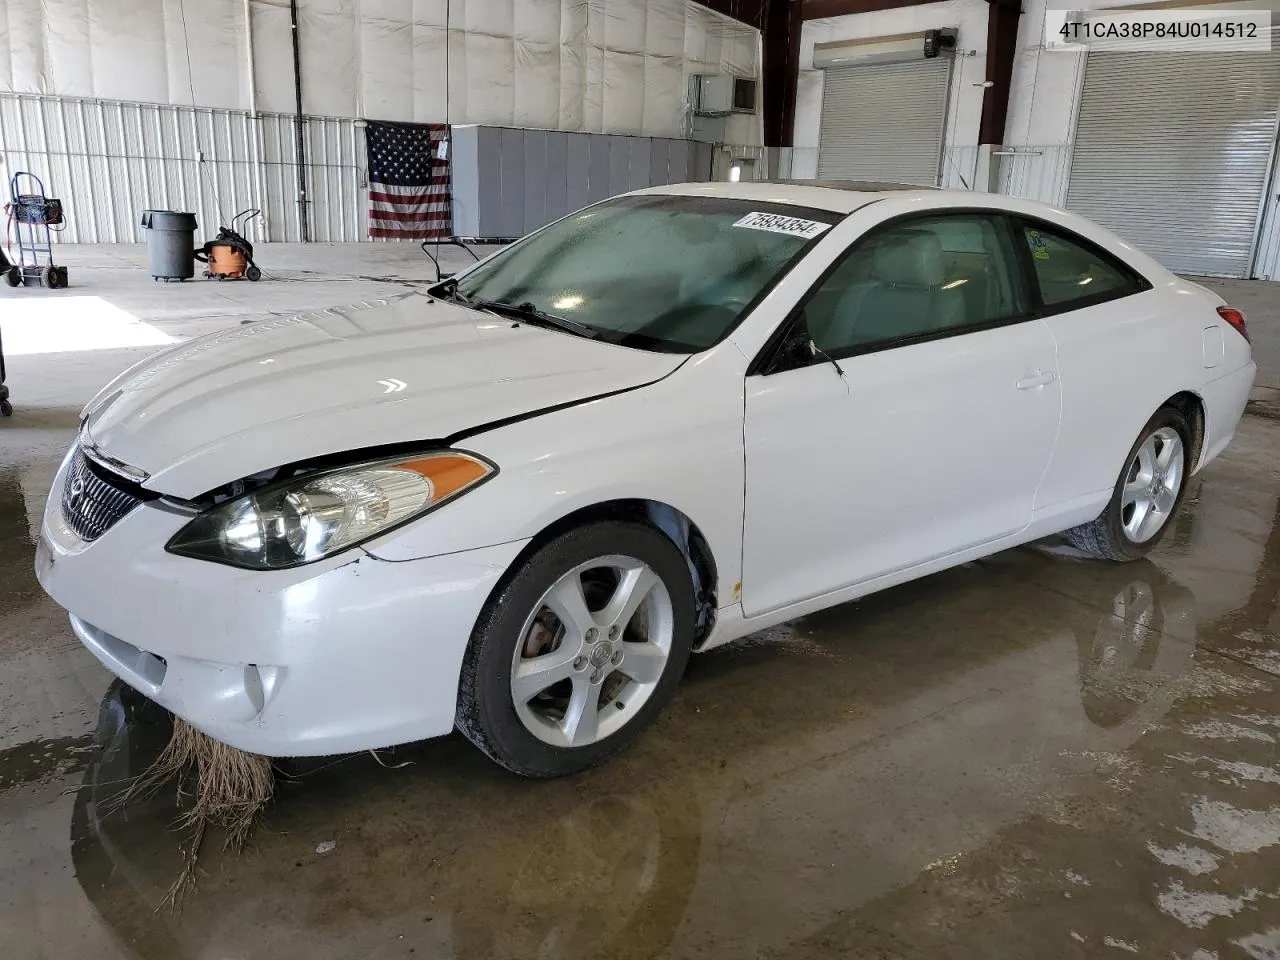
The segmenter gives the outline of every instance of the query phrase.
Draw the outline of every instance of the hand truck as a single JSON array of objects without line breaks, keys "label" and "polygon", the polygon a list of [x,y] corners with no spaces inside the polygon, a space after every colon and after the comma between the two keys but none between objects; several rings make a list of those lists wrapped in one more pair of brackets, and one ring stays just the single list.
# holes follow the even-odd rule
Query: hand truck
[{"label": "hand truck", "polygon": [[[62,288],[68,285],[66,268],[54,265],[50,227],[60,226],[64,220],[61,200],[47,197],[42,183],[38,177],[29,172],[17,171],[10,180],[10,201],[6,204],[7,226],[16,236],[18,243],[18,262],[10,265],[4,273],[4,278],[10,287],[42,285],[49,288]],[[21,192],[24,184],[28,192]]]}]

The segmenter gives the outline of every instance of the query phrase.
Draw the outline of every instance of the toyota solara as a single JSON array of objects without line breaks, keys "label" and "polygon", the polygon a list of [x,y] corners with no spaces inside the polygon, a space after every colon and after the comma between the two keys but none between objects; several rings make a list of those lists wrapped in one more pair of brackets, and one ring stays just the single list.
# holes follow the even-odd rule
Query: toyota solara
[{"label": "toyota solara", "polygon": [[548,226],[436,286],[386,301],[252,323],[178,345],[127,370],[86,406],[76,442],[58,471],[43,522],[37,574],[82,641],[113,673],[210,736],[260,755],[301,757],[383,747],[460,731],[499,764],[526,776],[551,777],[595,765],[630,743],[673,695],[692,651],[1060,531],[1081,551],[1112,561],[1139,558],[1161,540],[1192,476],[1230,443],[1255,373],[1243,315],[1096,225],[1056,208],[1000,196],[871,183],[757,183],[660,187],[606,200]]}]

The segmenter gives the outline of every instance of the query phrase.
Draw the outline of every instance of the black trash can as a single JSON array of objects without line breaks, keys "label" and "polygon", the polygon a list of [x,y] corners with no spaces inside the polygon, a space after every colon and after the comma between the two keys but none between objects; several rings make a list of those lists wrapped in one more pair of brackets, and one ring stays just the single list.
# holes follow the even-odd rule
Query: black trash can
[{"label": "black trash can", "polygon": [[192,213],[158,210],[145,210],[142,216],[141,224],[147,231],[148,258],[150,271],[155,279],[190,279],[195,275],[194,237],[197,226],[196,217]]}]

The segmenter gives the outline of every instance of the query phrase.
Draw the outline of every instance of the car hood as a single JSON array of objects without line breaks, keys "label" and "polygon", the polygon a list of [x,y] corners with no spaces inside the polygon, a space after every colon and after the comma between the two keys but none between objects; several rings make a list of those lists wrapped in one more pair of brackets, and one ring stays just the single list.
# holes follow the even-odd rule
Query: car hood
[{"label": "car hood", "polygon": [[144,486],[175,497],[193,498],[227,482],[309,458],[387,444],[437,440],[494,422],[652,382],[677,369],[684,357],[631,349],[514,322],[413,292],[394,299],[245,324],[171,348],[127,370],[85,407],[84,439],[108,460],[147,474]]}]

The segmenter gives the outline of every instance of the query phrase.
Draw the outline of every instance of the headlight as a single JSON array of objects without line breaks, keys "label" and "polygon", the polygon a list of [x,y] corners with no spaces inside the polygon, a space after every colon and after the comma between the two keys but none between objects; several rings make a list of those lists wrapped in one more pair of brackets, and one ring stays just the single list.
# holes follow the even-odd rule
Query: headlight
[{"label": "headlight", "polygon": [[256,570],[283,569],[319,560],[393,529],[478,485],[497,471],[494,466],[472,455],[449,451],[408,459],[376,462],[324,471],[294,478],[227,502],[200,514],[170,540],[165,549],[177,554]]}]

